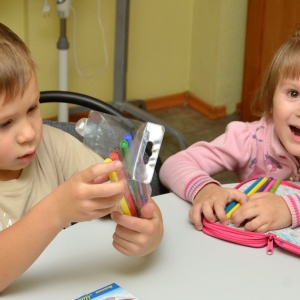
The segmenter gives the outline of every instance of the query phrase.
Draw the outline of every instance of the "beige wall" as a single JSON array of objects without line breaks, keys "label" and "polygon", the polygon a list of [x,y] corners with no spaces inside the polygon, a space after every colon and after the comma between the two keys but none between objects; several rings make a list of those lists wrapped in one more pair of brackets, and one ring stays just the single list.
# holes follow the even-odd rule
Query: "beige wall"
[{"label": "beige wall", "polygon": [[185,91],[189,89],[188,77],[189,67],[192,11],[193,0],[131,0],[130,28],[130,32],[128,60],[128,99],[144,99],[162,96]]},{"label": "beige wall", "polygon": [[227,113],[231,113],[235,111],[237,103],[241,100],[243,72],[245,37],[247,10],[247,0],[214,0],[210,1],[204,0],[194,0],[193,15],[190,62],[191,64],[189,75],[189,91],[198,97],[214,106],[223,105],[227,105]]},{"label": "beige wall", "polygon": [[26,19],[26,14],[24,13],[26,10],[26,1],[14,0],[5,0],[0,2],[0,21],[8,26],[16,32],[23,39],[25,39],[26,35],[26,25],[25,27]]},{"label": "beige wall", "polygon": [[[189,91],[212,105],[226,104],[228,113],[235,110],[236,103],[240,101],[241,92],[247,0],[130,0],[130,23],[128,56],[127,99],[145,99]],[[48,0],[51,7],[50,16],[44,17],[42,13],[43,0],[1,0],[0,20],[19,34],[28,45],[39,67],[38,78],[40,90],[57,89],[58,65],[56,44],[59,36],[59,20],[56,14],[55,0]],[[113,71],[115,18],[116,0],[100,0],[101,16],[104,27],[109,64],[101,73],[89,78],[83,78],[77,73],[73,54],[74,16],[72,11],[67,21],[67,35],[70,43],[69,58],[69,90],[88,94],[110,102],[113,96]],[[87,75],[93,74],[105,66],[105,60],[102,36],[97,19],[97,0],[71,0],[77,15],[76,46],[78,59],[82,72]],[[44,117],[56,115],[56,106],[48,106],[42,108]]]}]

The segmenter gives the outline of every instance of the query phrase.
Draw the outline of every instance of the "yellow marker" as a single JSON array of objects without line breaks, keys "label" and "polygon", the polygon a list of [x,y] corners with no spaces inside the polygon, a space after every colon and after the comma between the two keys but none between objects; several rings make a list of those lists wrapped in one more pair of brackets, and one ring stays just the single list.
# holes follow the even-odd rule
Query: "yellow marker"
[{"label": "yellow marker", "polygon": [[[247,196],[249,196],[253,194],[257,191],[258,191],[261,186],[263,186],[263,184],[269,179],[266,177],[264,177],[256,186],[247,193]],[[228,219],[230,219],[232,214],[235,210],[241,206],[240,202],[239,204],[238,202],[226,215]]]},{"label": "yellow marker", "polygon": [[[131,216],[131,213],[129,209],[126,201],[124,197],[125,196],[123,196],[119,204],[120,204],[121,209],[124,214],[127,215]],[[109,177],[111,181],[111,182],[115,182],[119,181],[117,174],[118,173],[114,171],[109,173]],[[105,163],[113,161],[109,158],[108,158],[104,160]]]},{"label": "yellow marker", "polygon": [[248,194],[247,192],[247,196],[249,196],[253,194],[257,191],[260,190],[258,189],[264,185],[264,184],[268,179],[269,178],[265,177],[249,192]]}]

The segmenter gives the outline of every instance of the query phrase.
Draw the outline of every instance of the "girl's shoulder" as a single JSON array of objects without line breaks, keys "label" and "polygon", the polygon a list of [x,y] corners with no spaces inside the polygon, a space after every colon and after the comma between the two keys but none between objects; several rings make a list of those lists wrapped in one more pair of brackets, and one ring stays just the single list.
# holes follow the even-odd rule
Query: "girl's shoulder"
[{"label": "girl's shoulder", "polygon": [[235,132],[238,134],[242,133],[246,134],[247,132],[251,135],[256,134],[269,134],[273,129],[273,122],[272,120],[268,120],[264,117],[256,121],[250,122],[234,121],[228,124],[226,130],[226,131],[230,131]]}]

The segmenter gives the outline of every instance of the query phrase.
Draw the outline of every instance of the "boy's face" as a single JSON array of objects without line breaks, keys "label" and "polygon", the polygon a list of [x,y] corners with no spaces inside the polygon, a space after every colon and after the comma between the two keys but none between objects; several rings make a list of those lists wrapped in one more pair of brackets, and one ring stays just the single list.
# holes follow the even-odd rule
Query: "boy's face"
[{"label": "boy's face", "polygon": [[281,79],[278,83],[274,93],[273,102],[273,120],[275,125],[275,129],[277,133],[282,144],[289,153],[299,158],[300,158],[300,78],[296,79]]},{"label": "boy's face", "polygon": [[4,104],[5,96],[0,94],[0,180],[9,180],[18,178],[22,171],[22,169],[29,165],[36,155],[36,151],[40,143],[43,129],[39,103],[39,91],[37,86],[37,82],[35,74],[33,74],[28,85],[23,94],[19,93],[15,98]]}]

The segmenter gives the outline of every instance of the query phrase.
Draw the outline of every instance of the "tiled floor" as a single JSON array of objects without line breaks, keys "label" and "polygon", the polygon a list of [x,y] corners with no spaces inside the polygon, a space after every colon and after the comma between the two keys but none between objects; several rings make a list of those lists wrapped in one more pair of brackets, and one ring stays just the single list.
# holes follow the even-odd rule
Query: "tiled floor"
[{"label": "tiled floor", "polygon": [[[229,115],[225,118],[216,120],[212,120],[206,117],[194,110],[186,106],[182,106],[178,107],[174,107],[151,112],[152,114],[168,123],[171,126],[181,131],[185,138],[188,146],[200,140],[210,141],[224,132],[226,126],[230,121],[239,120],[239,116],[236,114]],[[165,134],[160,153],[160,156],[163,162],[167,157],[181,150],[180,149],[178,143],[174,136]],[[230,172],[225,172],[214,177],[222,183],[237,182],[236,176]]]}]

